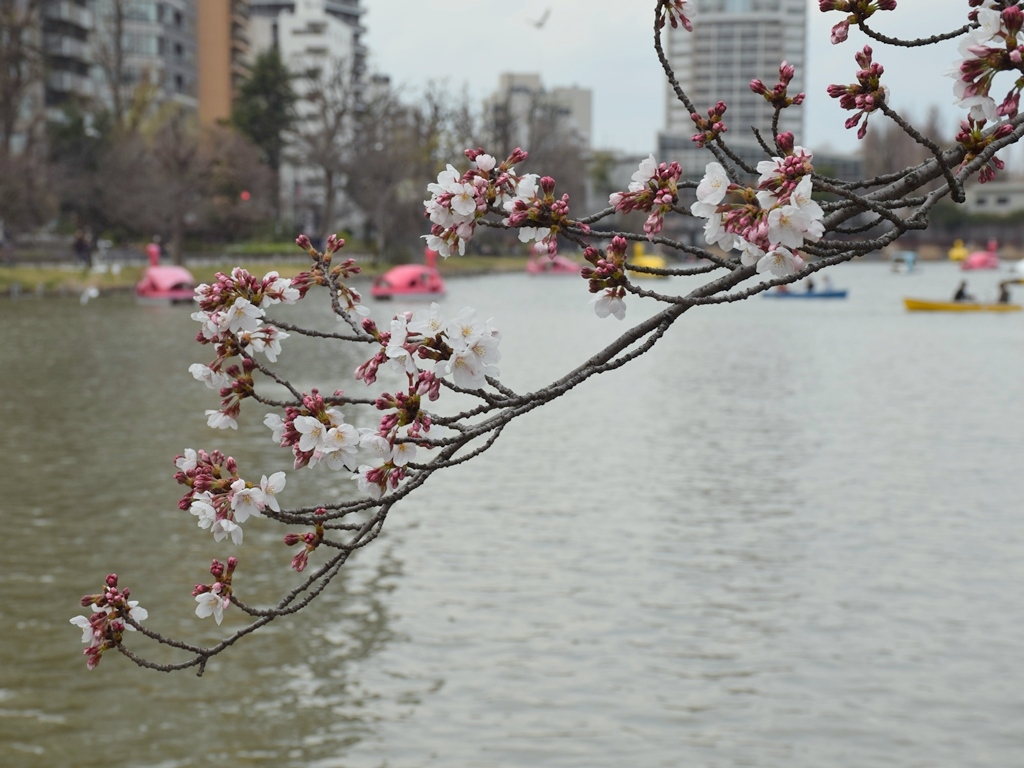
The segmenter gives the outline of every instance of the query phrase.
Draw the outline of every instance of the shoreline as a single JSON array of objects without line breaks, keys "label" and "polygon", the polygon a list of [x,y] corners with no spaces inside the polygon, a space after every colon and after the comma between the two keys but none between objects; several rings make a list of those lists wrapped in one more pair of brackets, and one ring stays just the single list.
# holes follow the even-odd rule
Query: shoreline
[{"label": "shoreline", "polygon": [[[89,290],[98,291],[98,295],[105,295],[131,292],[141,277],[144,265],[137,263],[124,264],[116,263],[97,265],[87,269],[72,263],[41,265],[26,264],[0,265],[0,298],[15,300],[23,298],[60,298],[79,297]],[[217,273],[239,266],[258,276],[274,270],[285,277],[291,277],[304,270],[308,262],[298,259],[283,261],[267,259],[199,259],[187,262],[185,266],[195,276],[198,283],[210,283]],[[529,258],[525,256],[506,256],[494,257],[473,256],[469,257],[453,257],[447,261],[439,261],[438,270],[447,279],[463,276],[523,271]],[[394,265],[375,265],[361,265],[361,273],[353,278],[353,285],[369,284],[374,278]]]}]

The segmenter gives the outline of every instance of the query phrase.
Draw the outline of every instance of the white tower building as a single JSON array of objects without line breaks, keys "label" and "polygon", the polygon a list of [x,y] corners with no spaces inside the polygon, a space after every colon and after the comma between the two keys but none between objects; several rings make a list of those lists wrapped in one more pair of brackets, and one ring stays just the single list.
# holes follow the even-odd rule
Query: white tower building
[{"label": "white tower building", "polygon": [[[741,157],[759,160],[764,158],[749,128],[755,125],[770,144],[773,107],[760,95],[750,91],[750,80],[760,78],[770,90],[777,81],[779,66],[783,60],[795,67],[795,75],[788,89],[791,96],[804,91],[806,64],[806,0],[696,0],[692,17],[693,32],[668,27],[665,42],[667,55],[680,84],[702,117],[720,100],[728,105],[725,122],[729,129],[724,137]],[[683,167],[684,175],[701,174],[709,155],[689,139],[696,131],[688,111],[666,83],[666,128],[658,137],[658,161],[678,160]],[[791,131],[799,144],[803,130],[802,107],[791,107],[783,111],[779,130]]]}]

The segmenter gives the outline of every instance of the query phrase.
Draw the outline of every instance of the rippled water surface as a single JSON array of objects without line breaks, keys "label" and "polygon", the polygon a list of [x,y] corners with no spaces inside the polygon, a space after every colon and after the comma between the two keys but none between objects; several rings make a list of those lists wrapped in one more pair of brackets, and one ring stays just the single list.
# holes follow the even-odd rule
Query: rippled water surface
[{"label": "rippled water surface", "polygon": [[[3,558],[0,570],[0,742],[5,766],[276,766],[716,766],[1000,768],[1024,764],[1023,607],[1024,315],[906,314],[899,298],[950,296],[960,275],[951,264],[927,264],[915,275],[893,275],[880,263],[833,269],[833,282],[851,291],[848,301],[750,301],[688,312],[650,354],[515,422],[490,453],[436,477],[390,516],[384,535],[351,561],[344,577],[304,616],[278,622],[211,663],[204,677],[143,671],[110,654],[95,672],[85,672],[78,630],[68,624],[80,598],[115,570],[150,612],[149,625],[193,642],[214,642],[219,628],[192,616],[191,586],[208,578],[208,560],[230,554],[177,509],[172,458],[185,447],[221,447],[238,458],[246,476],[277,469],[288,460],[272,443],[256,409],[235,435],[207,430],[203,410],[215,404],[185,369],[208,358],[186,309],[137,307],[127,298],[0,301],[5,340],[0,346]],[[502,381],[525,392],[569,370],[625,326],[593,316],[580,280],[507,275],[451,280],[446,312],[473,305],[503,331]],[[277,527],[249,522],[237,581],[242,598],[267,602],[295,582]],[[348,388],[357,353],[288,346],[282,358],[300,387]],[[354,483],[324,474],[289,473],[288,497],[302,501],[354,493]],[[974,273],[971,288],[993,294],[998,274]],[[649,284],[666,292],[682,292],[689,283],[679,278]],[[628,320],[653,311],[633,300]],[[373,315],[382,321],[395,306],[376,304]],[[136,643],[160,661],[178,658]],[[291,320],[322,313],[296,307]]]}]

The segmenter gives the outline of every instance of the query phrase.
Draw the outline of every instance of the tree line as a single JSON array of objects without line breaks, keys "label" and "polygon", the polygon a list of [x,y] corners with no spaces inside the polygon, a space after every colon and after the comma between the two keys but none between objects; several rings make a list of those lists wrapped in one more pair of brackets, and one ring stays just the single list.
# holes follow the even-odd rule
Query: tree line
[{"label": "tree line", "polygon": [[[342,220],[354,228],[348,233],[365,242],[376,256],[387,261],[405,260],[423,246],[419,236],[428,230],[422,211],[422,191],[459,147],[486,145],[495,154],[508,154],[515,136],[532,135],[531,161],[560,167],[570,193],[583,194],[585,149],[564,123],[565,116],[539,96],[525,115],[475,104],[468,95],[435,84],[416,94],[405,93],[381,76],[358,83],[344,60],[300,72],[292,71],[273,48],[257,56],[238,91],[230,119],[216,126],[201,126],[193,109],[172,101],[161,102],[157,88],[145,77],[133,82],[126,75],[126,54],[123,48],[124,0],[115,0],[104,23],[110,27],[94,47],[110,98],[90,104],[70,101],[62,105],[59,121],[30,95],[46,74],[46,56],[28,34],[40,4],[0,0],[0,221],[8,239],[48,226],[68,231],[79,228],[120,241],[146,240],[160,233],[174,261],[182,262],[187,242],[228,243],[257,238],[289,239],[312,222],[311,237],[325,239]],[[314,192],[303,200],[307,210],[302,220],[289,218],[281,193],[282,172],[295,167]]]}]

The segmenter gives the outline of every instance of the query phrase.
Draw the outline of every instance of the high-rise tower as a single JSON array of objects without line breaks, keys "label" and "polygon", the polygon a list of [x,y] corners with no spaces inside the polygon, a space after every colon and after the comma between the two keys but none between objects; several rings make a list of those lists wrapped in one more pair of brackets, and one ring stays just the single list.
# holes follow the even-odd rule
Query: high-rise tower
[{"label": "high-rise tower", "polygon": [[[665,40],[666,52],[680,84],[702,116],[720,100],[728,105],[725,120],[728,130],[724,137],[739,156],[755,160],[765,159],[749,127],[756,126],[770,145],[773,107],[760,95],[750,91],[750,80],[760,78],[770,89],[778,80],[779,65],[785,60],[797,70],[788,90],[791,96],[805,90],[806,0],[696,0],[692,17],[693,31],[668,28]],[[708,153],[698,148],[690,139],[696,130],[687,110],[676,97],[670,86],[666,85],[666,125],[658,140],[660,161],[677,160],[683,167],[684,175],[700,175],[709,159]],[[780,131],[792,131],[799,144],[803,128],[802,109],[792,106],[781,114]]]}]

